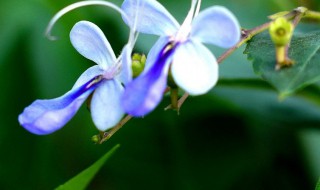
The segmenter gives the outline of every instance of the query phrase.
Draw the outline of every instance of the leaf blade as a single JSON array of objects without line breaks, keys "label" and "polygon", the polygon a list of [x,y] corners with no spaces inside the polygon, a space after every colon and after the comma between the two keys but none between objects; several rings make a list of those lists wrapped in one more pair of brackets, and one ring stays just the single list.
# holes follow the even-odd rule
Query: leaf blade
[{"label": "leaf blade", "polygon": [[275,70],[275,48],[267,32],[265,32],[254,37],[248,44],[244,53],[247,54],[249,60],[253,61],[253,68],[256,74],[260,76],[267,81],[278,90],[280,97],[284,98],[307,86],[320,80],[320,71],[319,67],[320,61],[320,31],[315,31],[304,34],[300,33],[296,33],[293,38],[289,50],[289,57],[293,59],[296,63],[291,67],[282,69],[278,71]]},{"label": "leaf blade", "polygon": [[315,190],[320,190],[320,177],[319,179],[316,186]]},{"label": "leaf blade", "polygon": [[121,145],[117,144],[110,150],[105,154],[97,161],[86,169],[81,172],[74,177],[69,180],[65,183],[56,188],[56,190],[68,190],[79,189],[77,190],[85,189],[88,185],[95,175],[100,169],[104,164],[113,154],[120,146]]}]

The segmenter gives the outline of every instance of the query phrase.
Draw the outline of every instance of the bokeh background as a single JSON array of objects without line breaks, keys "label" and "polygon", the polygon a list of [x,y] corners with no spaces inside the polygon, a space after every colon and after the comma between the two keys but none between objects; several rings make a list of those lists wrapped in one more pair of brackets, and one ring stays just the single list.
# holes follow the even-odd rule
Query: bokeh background
[{"label": "bokeh background", "polygon": [[[73,0],[12,0],[0,2],[0,149],[0,189],[53,189],[66,181],[93,163],[112,147],[117,144],[122,145],[96,176],[88,188],[97,190],[104,189],[116,190],[139,189],[168,189],[263,190],[279,189],[298,190],[314,189],[317,180],[320,175],[320,94],[316,93],[320,83],[314,85],[283,101],[279,101],[276,91],[265,82],[257,77],[243,52],[243,46],[220,65],[220,80],[217,86],[206,95],[188,98],[180,111],[180,115],[173,111],[163,111],[164,107],[170,103],[167,96],[155,111],[143,118],[132,119],[106,143],[98,146],[91,141],[91,137],[98,133],[93,124],[88,111],[84,105],[75,117],[62,129],[50,135],[44,136],[36,136],[23,129],[16,120],[18,116],[33,100],[58,97],[70,89],[80,74],[93,63],[79,55],[69,42],[69,31],[77,21],[88,20],[97,24],[105,33],[116,53],[120,53],[122,46],[127,42],[128,30],[117,13],[109,8],[93,6],[79,9],[67,14],[55,25],[52,34],[60,38],[56,41],[51,41],[44,37],[44,31],[49,21],[60,9],[77,1]],[[244,28],[251,28],[267,22],[267,16],[280,11],[290,10],[301,5],[320,12],[320,2],[316,0],[266,0],[262,1],[250,0],[203,0],[202,8],[217,4],[226,6],[235,14]],[[181,23],[190,6],[190,0],[159,0]],[[146,53],[156,40],[154,36],[141,35],[134,51]],[[225,50],[210,46],[217,57]],[[121,5],[122,1],[113,0],[114,4]]]}]

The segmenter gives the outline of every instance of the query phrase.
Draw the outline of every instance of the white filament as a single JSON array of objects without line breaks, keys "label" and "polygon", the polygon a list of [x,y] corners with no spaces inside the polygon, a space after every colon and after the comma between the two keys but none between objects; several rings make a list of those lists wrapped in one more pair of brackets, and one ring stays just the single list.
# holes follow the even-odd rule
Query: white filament
[{"label": "white filament", "polygon": [[[200,5],[201,1],[196,0],[192,0],[191,7],[186,17],[177,34],[175,38],[175,41],[184,41],[188,36],[191,30],[191,24],[193,19],[195,15],[196,14],[198,14],[200,7]],[[198,2],[197,7],[196,7],[196,3]],[[195,10],[195,8],[196,9],[196,13]]]},{"label": "white filament", "polygon": [[78,8],[86,6],[95,5],[100,5],[109,7],[115,10],[121,14],[126,20],[127,18],[127,16],[119,7],[112,3],[104,1],[98,1],[92,0],[94,1],[81,1],[70,5],[64,8],[54,15],[54,16],[50,21],[46,29],[45,34],[50,40],[54,40],[58,39],[50,34],[52,29],[54,25],[62,16],[71,11]]}]

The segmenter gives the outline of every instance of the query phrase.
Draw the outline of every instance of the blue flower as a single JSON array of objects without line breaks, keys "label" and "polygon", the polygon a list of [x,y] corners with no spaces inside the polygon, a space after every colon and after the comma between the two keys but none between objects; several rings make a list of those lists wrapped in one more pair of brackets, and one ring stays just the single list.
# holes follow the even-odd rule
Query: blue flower
[{"label": "blue flower", "polygon": [[18,120],[23,127],[34,134],[42,135],[51,133],[63,127],[75,114],[84,101],[93,93],[91,101],[91,113],[93,121],[97,128],[102,131],[106,130],[118,123],[124,115],[124,111],[121,107],[120,98],[124,90],[122,83],[125,84],[129,82],[131,78],[130,58],[131,54],[131,45],[127,44],[124,48],[121,55],[117,59],[108,41],[99,27],[88,21],[79,21],[72,29],[70,33],[70,37],[72,44],[79,53],[88,59],[94,61],[97,65],[91,67],[84,72],[79,78],[71,90],[60,97],[48,100],[36,100],[20,114]]},{"label": "blue flower", "polygon": [[121,8],[129,17],[123,18],[127,25],[133,27],[133,20],[130,18],[139,18],[139,20],[135,25],[137,31],[142,33],[158,35],[160,38],[152,48],[147,57],[146,68],[142,74],[127,85],[122,100],[122,104],[126,112],[134,116],[142,116],[153,110],[160,102],[167,84],[167,78],[170,71],[176,84],[191,95],[200,95],[206,93],[216,84],[218,77],[218,65],[215,57],[202,43],[212,44],[226,48],[233,46],[240,40],[240,28],[237,20],[231,12],[222,6],[213,6],[206,9],[198,14],[200,7],[201,1],[193,0],[191,8],[186,18],[181,26],[165,8],[160,3],[155,0],[125,0]]}]

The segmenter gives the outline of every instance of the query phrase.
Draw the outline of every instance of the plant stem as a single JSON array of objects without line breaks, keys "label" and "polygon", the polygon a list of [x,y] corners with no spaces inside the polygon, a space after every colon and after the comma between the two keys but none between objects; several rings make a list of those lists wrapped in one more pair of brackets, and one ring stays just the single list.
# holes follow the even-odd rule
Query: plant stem
[{"label": "plant stem", "polygon": [[118,124],[109,131],[107,132],[101,132],[100,137],[101,135],[101,138],[99,142],[99,144],[101,144],[111,138],[112,135],[113,137],[113,134],[117,132],[121,127],[122,129],[122,126],[128,122],[132,117],[131,115],[128,115],[122,119]]},{"label": "plant stem", "polygon": [[303,18],[309,19],[320,20],[320,12],[313,11],[309,10],[307,10],[304,15]]},{"label": "plant stem", "polygon": [[286,61],[288,58],[287,54],[288,50],[288,46],[276,46],[276,61],[277,63],[275,69],[277,70],[281,69],[282,65],[284,65]]},{"label": "plant stem", "polygon": [[[289,53],[290,41],[285,47],[285,49],[283,50],[281,48],[277,48],[276,46],[277,61],[276,70],[278,70],[281,68],[281,64],[280,66],[279,63],[283,63],[285,66],[289,66],[293,64],[294,63],[289,57]],[[307,10],[307,9],[303,7],[300,7],[296,9],[292,12],[295,12],[295,15],[292,22],[293,26],[293,28],[296,28],[299,23],[304,16]],[[279,57],[279,54],[280,52],[285,56],[283,57]],[[283,52],[280,51],[285,51]]]},{"label": "plant stem", "polygon": [[[189,94],[185,92],[183,96],[177,101],[177,108],[179,114],[179,110],[186,99],[188,98]],[[165,108],[165,110],[174,109],[173,105],[171,104],[169,105]]]},{"label": "plant stem", "polygon": [[178,100],[178,88],[171,88],[170,92],[171,102],[171,108],[174,109],[176,109],[179,113]]}]

